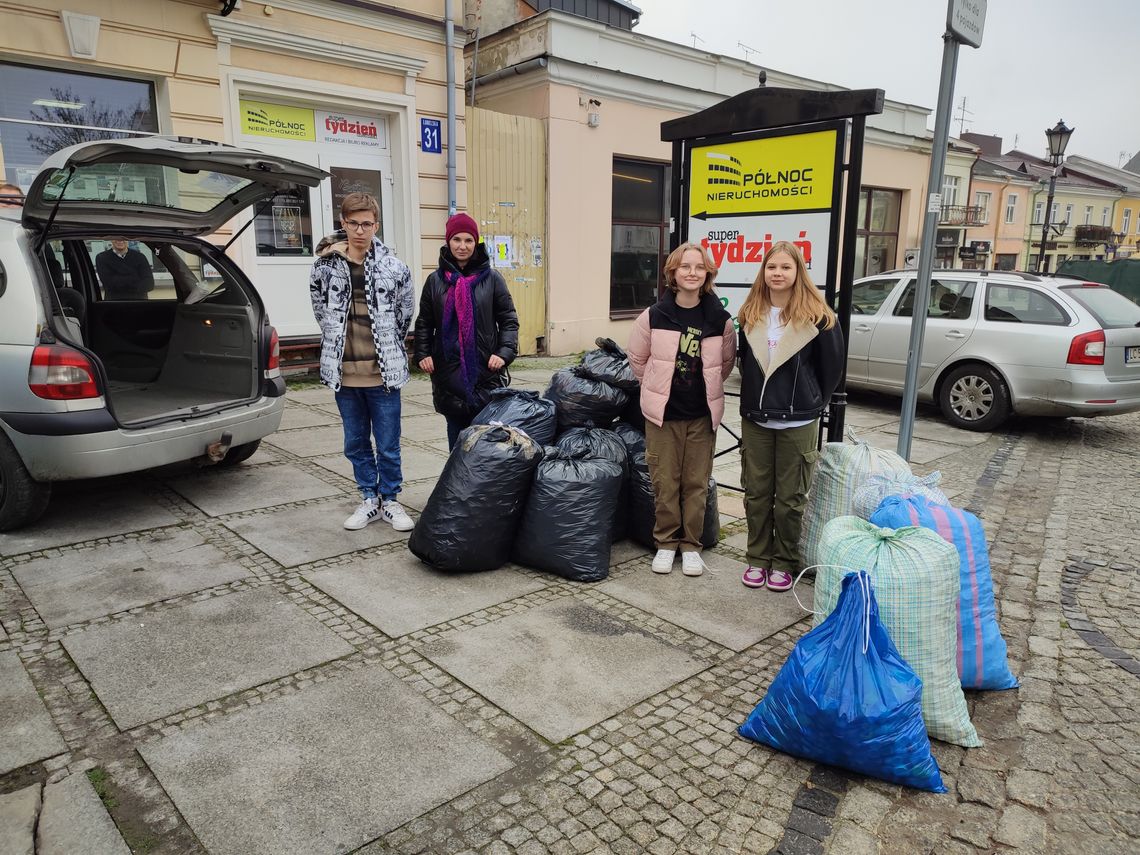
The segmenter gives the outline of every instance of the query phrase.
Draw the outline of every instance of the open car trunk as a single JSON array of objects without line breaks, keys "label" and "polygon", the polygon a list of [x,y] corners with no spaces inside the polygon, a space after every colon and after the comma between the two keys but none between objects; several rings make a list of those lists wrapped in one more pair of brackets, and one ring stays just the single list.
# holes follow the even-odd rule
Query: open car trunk
[{"label": "open car trunk", "polygon": [[[236,269],[212,253],[210,248],[192,241],[181,241],[177,245],[144,237],[130,240],[131,251],[140,253],[154,272],[150,289],[130,299],[110,299],[97,260],[111,250],[107,240],[84,237],[50,241],[47,252],[62,256],[62,264],[47,266],[57,294],[56,332],[84,347],[102,364],[108,407],[122,426],[138,426],[186,419],[255,400],[261,393],[260,335],[263,310],[253,290]],[[77,300],[82,306],[69,312],[66,304]],[[84,296],[80,301],[66,291],[76,291]]]}]

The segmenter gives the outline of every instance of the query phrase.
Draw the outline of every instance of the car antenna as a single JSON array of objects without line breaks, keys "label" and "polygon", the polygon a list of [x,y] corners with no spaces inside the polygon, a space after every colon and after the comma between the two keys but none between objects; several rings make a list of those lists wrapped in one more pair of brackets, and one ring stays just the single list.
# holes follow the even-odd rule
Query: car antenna
[{"label": "car antenna", "polygon": [[76,168],[74,164],[69,164],[66,178],[60,188],[58,196],[51,210],[44,226],[34,246],[34,251],[37,256],[47,241],[47,235],[57,215],[59,207],[63,199],[67,187],[75,172]]}]

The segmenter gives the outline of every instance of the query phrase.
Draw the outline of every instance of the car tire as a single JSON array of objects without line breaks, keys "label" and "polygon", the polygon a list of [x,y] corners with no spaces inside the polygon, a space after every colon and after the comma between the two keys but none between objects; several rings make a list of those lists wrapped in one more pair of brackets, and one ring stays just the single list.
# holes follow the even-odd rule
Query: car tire
[{"label": "car tire", "polygon": [[945,419],[957,428],[974,431],[992,431],[1005,422],[1013,411],[1007,384],[1000,374],[988,366],[979,364],[966,364],[953,369],[942,381],[939,391],[939,404]]},{"label": "car tire", "polygon": [[260,439],[251,442],[236,446],[230,448],[218,465],[224,467],[230,467],[241,463],[250,458],[259,448],[261,441]]},{"label": "car tire", "polygon": [[0,430],[0,531],[11,531],[33,523],[42,516],[48,505],[51,494],[51,484],[34,480],[30,475],[10,440]]}]

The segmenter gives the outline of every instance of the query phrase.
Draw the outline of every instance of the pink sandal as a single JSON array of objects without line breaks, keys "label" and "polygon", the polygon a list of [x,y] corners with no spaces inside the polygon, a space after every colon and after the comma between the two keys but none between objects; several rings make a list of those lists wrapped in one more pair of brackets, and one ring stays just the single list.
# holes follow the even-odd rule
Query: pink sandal
[{"label": "pink sandal", "polygon": [[788,591],[793,585],[793,578],[792,574],[786,571],[778,570],[770,570],[767,575],[767,580],[766,585],[768,590],[779,592]]},{"label": "pink sandal", "polygon": [[762,588],[766,586],[768,571],[763,568],[750,566],[744,572],[742,576],[742,583],[746,586],[752,588]]}]

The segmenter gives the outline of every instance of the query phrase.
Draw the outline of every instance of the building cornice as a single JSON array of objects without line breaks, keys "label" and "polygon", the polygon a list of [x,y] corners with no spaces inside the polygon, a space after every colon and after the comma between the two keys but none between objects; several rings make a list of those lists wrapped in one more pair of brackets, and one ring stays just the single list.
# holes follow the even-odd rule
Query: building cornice
[{"label": "building cornice", "polygon": [[230,64],[228,52],[232,45],[344,65],[361,66],[402,74],[409,78],[418,76],[427,64],[427,59],[315,37],[311,34],[296,34],[216,15],[206,15],[207,22],[218,43],[220,59],[223,64]]},{"label": "building cornice", "polygon": [[[407,17],[388,13],[382,6],[365,9],[326,0],[272,0],[271,5],[278,9],[311,16],[325,20],[341,22],[349,25],[441,44],[446,44],[443,19],[434,25]],[[456,26],[457,32],[463,32],[463,26]]]}]

